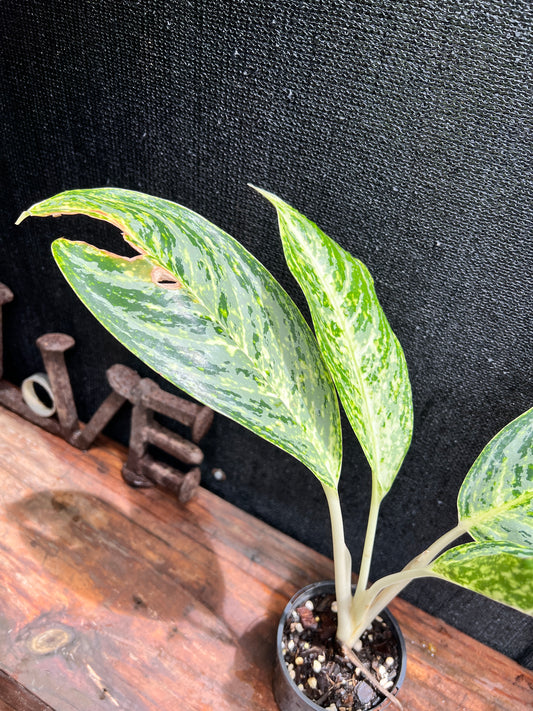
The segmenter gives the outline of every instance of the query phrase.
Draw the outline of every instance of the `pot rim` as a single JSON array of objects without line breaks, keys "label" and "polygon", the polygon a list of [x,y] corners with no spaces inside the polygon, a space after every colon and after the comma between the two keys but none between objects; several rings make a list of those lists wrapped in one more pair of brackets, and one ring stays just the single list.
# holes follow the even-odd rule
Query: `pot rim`
[{"label": "pot rim", "polygon": [[[325,589],[336,591],[334,580],[325,580],[308,584],[296,592],[291,598],[284,609],[279,621],[276,638],[276,652],[277,662],[281,672],[296,694],[303,702],[308,704],[310,710],[325,711],[324,707],[318,705],[298,688],[289,674],[282,652],[282,639],[285,622],[300,601],[304,602],[314,594],[319,594]],[[399,662],[400,668],[392,693],[396,694],[403,683],[406,673],[406,649],[404,637],[396,620],[387,607],[379,615],[384,615],[391,626],[398,642],[399,650]],[[378,706],[374,706],[370,711],[383,709],[391,703],[386,697]],[[351,591],[355,591],[356,585],[354,584]]]}]

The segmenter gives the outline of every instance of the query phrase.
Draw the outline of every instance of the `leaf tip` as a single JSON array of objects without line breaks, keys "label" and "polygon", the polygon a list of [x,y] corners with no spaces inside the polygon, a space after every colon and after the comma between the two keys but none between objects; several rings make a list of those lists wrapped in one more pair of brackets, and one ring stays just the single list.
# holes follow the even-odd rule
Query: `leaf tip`
[{"label": "leaf tip", "polygon": [[275,206],[281,202],[277,196],[270,192],[256,186],[251,183],[248,183],[248,187],[252,188],[264,197]]},{"label": "leaf tip", "polygon": [[31,216],[31,211],[23,211],[16,220],[15,225],[18,225],[22,223],[27,217]]},{"label": "leaf tip", "polygon": [[51,249],[53,256],[57,259],[65,250],[65,246],[72,244],[71,241],[64,238],[58,238],[53,241],[51,245]]}]

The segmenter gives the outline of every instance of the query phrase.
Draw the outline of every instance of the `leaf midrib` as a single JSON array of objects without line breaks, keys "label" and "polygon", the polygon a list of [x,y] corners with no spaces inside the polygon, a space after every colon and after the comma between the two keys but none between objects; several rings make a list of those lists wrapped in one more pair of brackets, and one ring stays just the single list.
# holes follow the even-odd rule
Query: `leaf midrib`
[{"label": "leaf midrib", "polygon": [[496,507],[473,516],[461,519],[461,524],[464,526],[465,530],[469,530],[483,523],[488,520],[513,509],[520,507],[523,503],[526,504],[533,499],[533,491],[525,491],[517,497],[511,500],[505,502]]},{"label": "leaf midrib", "polygon": [[[266,394],[282,403],[288,413],[293,417],[294,416],[287,402],[276,393],[272,392],[268,386],[268,382],[257,368],[252,357],[249,353],[242,341],[237,338],[232,337],[231,332],[226,325],[218,317],[214,315],[212,311],[191,287],[190,285],[183,281],[181,275],[173,274],[175,278],[179,279],[190,296],[198,302],[206,312],[213,323],[220,327],[229,341],[233,342],[244,355],[248,361],[252,370],[259,378],[265,387]],[[294,418],[301,427],[302,421],[298,418]]]}]

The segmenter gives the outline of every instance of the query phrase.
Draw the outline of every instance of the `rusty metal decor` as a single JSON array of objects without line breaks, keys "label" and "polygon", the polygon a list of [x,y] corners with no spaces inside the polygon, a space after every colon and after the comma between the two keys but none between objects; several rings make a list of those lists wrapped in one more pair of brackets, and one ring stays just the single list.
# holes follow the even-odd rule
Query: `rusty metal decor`
[{"label": "rusty metal decor", "polygon": [[[20,389],[3,379],[3,354],[2,307],[13,300],[13,292],[0,282],[0,404],[53,434],[61,437],[77,448],[87,450],[126,401],[132,404],[132,411],[128,456],[122,472],[125,481],[133,487],[151,487],[157,485],[175,494],[183,504],[193,496],[200,482],[200,468],[204,455],[198,444],[211,427],[214,414],[211,409],[162,390],[155,382],[148,378],[141,378],[137,372],[123,365],[115,364],[105,372],[112,390],[85,425],[80,424],[64,353],[76,344],[71,336],[61,333],[47,333],[35,340],[41,354],[46,373],[38,373],[26,378]],[[154,414],[160,414],[171,418],[190,428],[191,436],[189,440],[166,428],[155,420]],[[155,459],[147,452],[150,444],[165,452],[191,468],[185,472]],[[38,384],[49,396],[51,405],[42,402],[35,389]]]}]

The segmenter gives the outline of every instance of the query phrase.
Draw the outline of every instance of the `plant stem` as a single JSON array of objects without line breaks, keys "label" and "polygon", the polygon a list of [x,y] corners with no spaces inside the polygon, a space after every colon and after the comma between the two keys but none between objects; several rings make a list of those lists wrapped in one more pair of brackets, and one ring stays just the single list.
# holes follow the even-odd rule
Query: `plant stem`
[{"label": "plant stem", "polygon": [[433,573],[427,568],[434,558],[467,530],[467,522],[463,521],[442,536],[424,551],[413,559],[399,572],[378,580],[367,592],[369,598],[363,619],[357,627],[356,634],[360,635],[366,627],[406,586],[411,580],[421,577],[430,577]]},{"label": "plant stem", "polygon": [[370,601],[375,602],[380,592],[391,586],[402,585],[402,588],[414,579],[427,576],[431,574],[431,571],[426,567],[411,569],[404,568],[402,571],[384,577],[375,582],[367,591]]},{"label": "plant stem", "polygon": [[438,539],[422,553],[415,557],[403,570],[410,569],[416,567],[425,567],[440,553],[464,533],[468,530],[467,521],[464,521],[459,523],[453,528],[444,534]]},{"label": "plant stem", "polygon": [[358,616],[357,612],[364,606],[364,600],[366,596],[366,589],[368,584],[377,524],[379,511],[381,500],[375,481],[375,477],[373,477],[372,494],[365,540],[356,591],[352,603],[352,625]]},{"label": "plant stem", "polygon": [[351,557],[345,543],[343,522],[338,490],[324,485],[323,488],[327,499],[330,515],[332,533],[334,566],[335,572],[335,586],[337,606],[337,617],[338,621],[337,632],[338,639],[343,642],[349,638],[351,625],[350,614],[350,607],[352,598],[351,591]]}]

